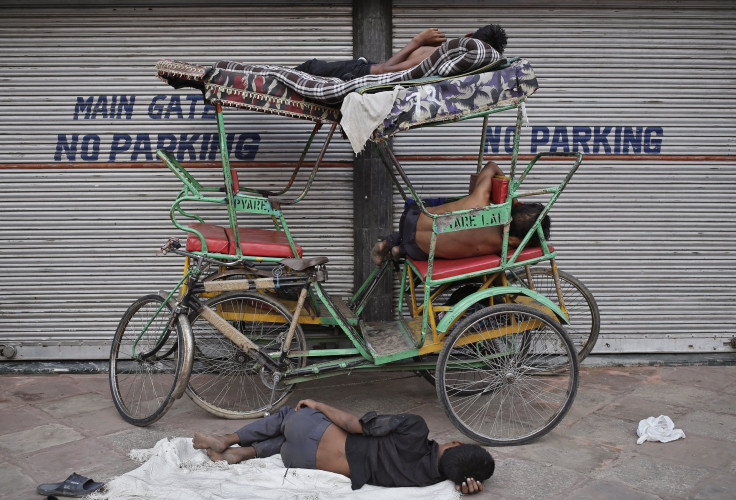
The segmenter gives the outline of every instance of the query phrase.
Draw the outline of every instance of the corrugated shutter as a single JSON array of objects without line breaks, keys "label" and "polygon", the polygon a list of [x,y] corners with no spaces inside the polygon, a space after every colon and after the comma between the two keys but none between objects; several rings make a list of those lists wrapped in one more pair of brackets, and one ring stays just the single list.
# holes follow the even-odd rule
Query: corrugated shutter
[{"label": "corrugated shutter", "polygon": [[[205,185],[221,185],[221,171],[206,147],[217,130],[210,110],[205,108],[196,90],[175,90],[154,77],[156,59],[169,58],[205,64],[225,59],[295,65],[311,57],[352,57],[351,2],[241,2],[202,7],[201,2],[176,2],[147,5],[87,2],[86,6],[27,2],[20,8],[0,8],[0,60],[4,71],[0,87],[0,265],[0,333],[3,343],[18,347],[18,359],[72,359],[105,358],[116,324],[132,298],[174,286],[182,270],[183,258],[154,256],[169,236],[180,236],[167,217],[170,204],[181,187],[174,175],[151,158],[158,142],[176,140],[183,163],[209,161],[213,165],[191,170]],[[327,255],[330,259],[330,290],[340,296],[352,290],[352,156],[346,141],[337,139],[325,158],[331,164],[320,172],[309,196],[299,205],[284,208],[292,233],[307,255]],[[241,183],[256,187],[284,185],[292,171],[275,165],[277,161],[294,165],[313,126],[311,122],[232,110],[225,112],[227,131],[235,136],[231,159],[246,166],[240,170]],[[226,222],[224,211],[202,209],[209,222]],[[271,220],[245,219],[247,225],[267,227]]]},{"label": "corrugated shutter", "polygon": [[[310,57],[351,57],[351,2],[222,2],[206,8],[195,2],[74,2],[5,2],[0,10],[0,55],[4,76],[0,81],[0,288],[0,331],[3,341],[20,347],[20,357],[103,358],[118,318],[133,296],[171,286],[180,270],[179,259],[152,256],[166,237],[174,234],[166,212],[179,185],[166,169],[146,160],[146,138],[154,150],[161,134],[176,136],[184,159],[210,156],[201,149],[215,125],[193,91],[176,91],[155,79],[153,65],[162,56],[207,64],[222,58],[292,65]],[[505,26],[510,36],[507,54],[529,58],[539,75],[541,88],[528,102],[532,129],[526,131],[521,153],[530,154],[533,136],[538,151],[589,146],[583,165],[553,211],[553,235],[561,267],[583,279],[597,297],[602,313],[602,335],[597,352],[717,351],[734,335],[736,183],[734,103],[736,2],[728,1],[595,2],[520,1],[509,3],[394,0],[394,46],[396,51],[421,29],[437,25],[454,37],[493,21]],[[309,255],[324,253],[331,257],[330,287],[340,296],[352,287],[351,155],[345,141],[337,140],[327,155],[333,165],[319,174],[313,195],[286,213],[297,237]],[[477,153],[480,124],[470,123],[402,133],[395,141],[397,154],[424,156],[407,164],[422,193],[463,194],[473,161],[454,157]],[[240,174],[262,184],[276,184],[289,174],[267,162],[294,162],[312,124],[233,110],[225,115],[229,132],[237,135],[239,160],[250,166]],[[492,117],[488,151],[503,167],[509,165],[503,138],[514,117],[507,113]],[[554,163],[536,170],[541,182],[560,174],[561,165]],[[217,169],[203,168],[194,172],[214,186],[220,182]],[[123,103],[119,96],[135,96],[132,114]],[[187,140],[196,143],[195,154],[186,145]],[[121,151],[111,159],[111,144]],[[69,146],[76,133],[77,150]]]},{"label": "corrugated shutter", "polygon": [[[555,144],[558,151],[581,149],[587,154],[581,167],[553,210],[552,236],[559,253],[559,267],[581,278],[597,297],[601,313],[601,337],[594,352],[708,352],[733,350],[727,343],[735,334],[736,270],[736,148],[736,71],[735,2],[595,2],[500,2],[460,1],[451,3],[398,0],[394,2],[394,52],[425,27],[440,27],[449,36],[459,36],[491,22],[503,25],[510,36],[506,56],[523,56],[533,64],[542,88],[529,100],[528,113],[533,129],[525,128],[521,154],[550,150]],[[420,191],[435,195],[464,194],[474,163],[437,157],[478,154],[481,121],[406,133],[395,139],[397,155],[420,155],[423,161],[408,163],[410,176],[419,179]],[[509,112],[491,116],[488,154],[507,170],[509,162],[503,134],[514,122],[516,114]],[[548,162],[534,169],[536,180],[550,184],[567,170],[557,162]]]}]

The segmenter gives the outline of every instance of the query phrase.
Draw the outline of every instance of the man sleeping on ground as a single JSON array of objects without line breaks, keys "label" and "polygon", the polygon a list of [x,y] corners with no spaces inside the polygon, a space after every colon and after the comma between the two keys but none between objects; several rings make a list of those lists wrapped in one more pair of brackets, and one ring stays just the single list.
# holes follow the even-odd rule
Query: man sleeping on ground
[{"label": "man sleeping on ground", "polygon": [[[371,259],[379,266],[390,250],[394,259],[406,255],[415,260],[427,260],[432,234],[432,219],[423,213],[417,203],[408,203],[405,208],[400,221],[399,230],[376,244],[371,251]],[[435,258],[450,259],[457,259],[501,253],[503,242],[503,225],[492,226],[438,234],[435,246]],[[451,202],[427,208],[430,213],[437,214],[484,207],[490,204],[493,176],[503,176],[503,172],[495,162],[488,162],[478,176],[476,184],[470,195]],[[512,209],[508,245],[517,248],[545,207],[539,203],[515,203]],[[549,239],[551,222],[548,214],[542,221],[542,228],[545,239]],[[530,248],[541,245],[539,239],[535,233],[527,244]]]},{"label": "man sleeping on ground", "polygon": [[466,494],[482,492],[482,482],[492,476],[496,464],[488,451],[476,444],[466,444],[458,441],[442,444],[428,439],[429,429],[423,418],[413,414],[381,415],[369,411],[361,419],[350,413],[310,399],[300,401],[294,409],[286,406],[278,412],[244,426],[234,433],[216,436],[195,432],[193,443],[194,449],[203,449],[214,462],[224,460],[232,464],[258,457],[263,458],[280,453],[286,467],[316,469],[337,473],[349,477],[354,491],[366,484],[390,487],[427,486],[449,479],[455,482],[457,491]]}]

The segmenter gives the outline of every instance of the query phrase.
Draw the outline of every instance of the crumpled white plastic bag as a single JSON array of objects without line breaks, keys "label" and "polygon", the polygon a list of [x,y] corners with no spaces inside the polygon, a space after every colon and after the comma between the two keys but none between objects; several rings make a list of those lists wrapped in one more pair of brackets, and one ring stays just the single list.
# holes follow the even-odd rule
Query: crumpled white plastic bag
[{"label": "crumpled white plastic bag", "polygon": [[650,417],[639,422],[637,432],[639,438],[636,444],[641,444],[647,441],[652,441],[669,442],[681,438],[685,438],[684,432],[680,429],[676,429],[674,424],[670,417],[661,414],[659,417]]}]

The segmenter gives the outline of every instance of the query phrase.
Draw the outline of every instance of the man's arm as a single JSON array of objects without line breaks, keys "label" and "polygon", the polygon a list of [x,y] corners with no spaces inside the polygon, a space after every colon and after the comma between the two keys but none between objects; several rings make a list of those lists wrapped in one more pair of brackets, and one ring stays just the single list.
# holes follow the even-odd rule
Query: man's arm
[{"label": "man's arm", "polygon": [[429,51],[419,51],[415,57],[410,57],[419,49],[423,47],[437,47],[447,40],[445,36],[438,28],[430,28],[417,35],[402,49],[385,62],[377,65],[376,71],[382,73],[386,73],[405,70],[415,66],[429,55]]},{"label": "man's arm", "polygon": [[310,399],[300,400],[296,407],[296,410],[306,407],[319,411],[325,415],[331,421],[346,432],[354,434],[362,434],[362,425],[357,417],[347,412],[330,406],[324,403],[315,401]]}]

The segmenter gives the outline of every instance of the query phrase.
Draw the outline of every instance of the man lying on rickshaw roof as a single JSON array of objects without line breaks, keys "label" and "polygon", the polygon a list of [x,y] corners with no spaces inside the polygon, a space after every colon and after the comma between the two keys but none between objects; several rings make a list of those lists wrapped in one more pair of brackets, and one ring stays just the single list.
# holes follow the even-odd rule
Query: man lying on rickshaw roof
[{"label": "man lying on rickshaw roof", "polygon": [[[433,220],[422,212],[417,203],[407,203],[400,221],[399,230],[375,244],[371,252],[371,259],[379,266],[390,250],[394,259],[407,255],[414,260],[427,260],[431,241]],[[503,242],[503,225],[495,225],[486,227],[439,233],[435,245],[435,258],[450,259],[457,259],[501,253]],[[481,208],[490,204],[493,177],[505,175],[495,162],[488,162],[481,171],[471,194],[455,201],[427,208],[430,213],[436,214]],[[512,208],[508,243],[509,247],[518,247],[545,207],[540,203],[522,203],[515,200]],[[541,225],[545,239],[549,239],[551,222],[547,214],[543,219]],[[538,236],[535,232],[527,244],[527,248],[541,245]]]},{"label": "man lying on rickshaw roof", "polygon": [[[294,69],[316,76],[331,77],[336,77],[346,81],[361,77],[370,74],[376,75],[406,70],[419,64],[437,50],[439,46],[447,40],[445,34],[437,28],[430,28],[417,35],[402,49],[383,63],[374,63],[364,58],[342,61],[326,61],[318,59],[311,59],[301,64]],[[466,37],[478,39],[492,46],[501,56],[507,44],[507,37],[504,29],[498,25],[487,25],[472,33],[467,33]]]}]

